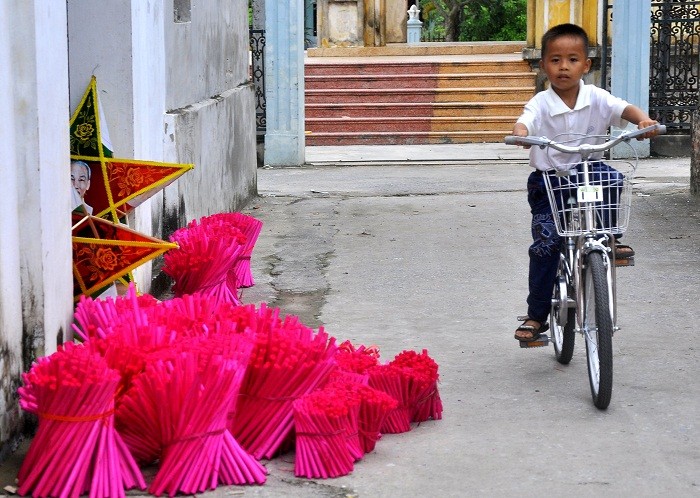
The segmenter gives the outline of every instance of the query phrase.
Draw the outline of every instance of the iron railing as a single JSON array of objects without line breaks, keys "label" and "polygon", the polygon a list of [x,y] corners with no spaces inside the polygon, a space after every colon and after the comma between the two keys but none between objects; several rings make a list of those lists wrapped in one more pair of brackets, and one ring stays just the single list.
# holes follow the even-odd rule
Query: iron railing
[{"label": "iron railing", "polygon": [[266,104],[265,93],[264,62],[265,30],[261,29],[254,29],[250,28],[249,33],[251,57],[251,75],[255,90],[256,133],[258,142],[263,142],[266,129]]},{"label": "iron railing", "polygon": [[692,113],[698,106],[698,95],[700,75],[700,1],[680,0],[653,0],[651,15],[651,41],[649,110],[651,116],[667,126],[669,131],[684,134],[690,131]]}]

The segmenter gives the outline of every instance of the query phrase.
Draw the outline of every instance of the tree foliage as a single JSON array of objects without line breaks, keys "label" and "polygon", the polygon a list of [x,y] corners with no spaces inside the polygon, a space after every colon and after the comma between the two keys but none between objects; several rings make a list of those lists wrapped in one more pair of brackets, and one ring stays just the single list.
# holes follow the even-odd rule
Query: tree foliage
[{"label": "tree foliage", "polygon": [[461,14],[467,5],[476,0],[430,0],[422,2],[424,9],[427,7],[428,11],[435,11],[431,14],[442,19],[445,41],[449,42],[459,40],[459,29]]},{"label": "tree foliage", "polygon": [[526,36],[526,20],[527,0],[421,0],[422,15],[425,25],[425,30],[432,31],[431,36],[444,36],[445,41],[502,41],[524,40]]}]

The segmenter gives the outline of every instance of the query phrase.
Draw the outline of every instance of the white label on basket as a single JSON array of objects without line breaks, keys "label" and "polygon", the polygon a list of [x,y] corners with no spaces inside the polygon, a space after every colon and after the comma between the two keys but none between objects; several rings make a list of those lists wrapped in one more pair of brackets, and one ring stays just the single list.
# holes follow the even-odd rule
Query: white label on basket
[{"label": "white label on basket", "polygon": [[599,202],[603,200],[602,191],[602,186],[578,186],[578,203],[595,202]]}]

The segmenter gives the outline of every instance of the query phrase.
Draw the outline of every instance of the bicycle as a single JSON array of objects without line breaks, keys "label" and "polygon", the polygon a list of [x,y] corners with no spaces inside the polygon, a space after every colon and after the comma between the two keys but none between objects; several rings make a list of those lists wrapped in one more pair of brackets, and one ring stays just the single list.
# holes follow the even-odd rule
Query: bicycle
[{"label": "bicycle", "polygon": [[[577,142],[588,139],[608,139],[600,144],[580,143],[576,145],[568,145],[543,137],[505,136],[505,144],[538,146],[581,156],[579,161],[543,173],[549,201],[557,232],[561,238],[560,258],[552,298],[550,318],[553,344],[557,361],[562,364],[568,364],[573,356],[576,333],[580,333],[585,340],[589,382],[594,405],[600,409],[607,409],[611,399],[613,379],[613,362],[612,337],[617,329],[617,301],[615,240],[625,232],[628,225],[631,203],[631,182],[639,160],[635,153],[632,161],[594,159],[617,145],[655,130],[659,134],[665,133],[665,126],[657,124],[643,129],[626,132],[616,137],[576,137]],[[521,347],[547,346],[550,338],[544,334],[534,342],[521,343]]]}]

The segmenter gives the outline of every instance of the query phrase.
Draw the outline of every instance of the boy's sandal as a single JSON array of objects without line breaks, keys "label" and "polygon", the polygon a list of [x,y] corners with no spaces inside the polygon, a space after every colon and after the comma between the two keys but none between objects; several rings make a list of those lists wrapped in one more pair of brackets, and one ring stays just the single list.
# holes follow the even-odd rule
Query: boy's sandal
[{"label": "boy's sandal", "polygon": [[[524,321],[515,331],[514,338],[522,342],[532,342],[538,339],[542,333],[546,332],[549,328],[548,323],[546,322],[542,323],[527,316],[521,316],[516,319]],[[530,325],[526,325],[527,322],[533,322],[539,324],[539,326]],[[518,335],[518,332],[526,332],[529,336]]]},{"label": "boy's sandal", "polygon": [[615,259],[627,259],[631,258],[635,256],[635,251],[628,245],[616,243],[615,246]]}]

